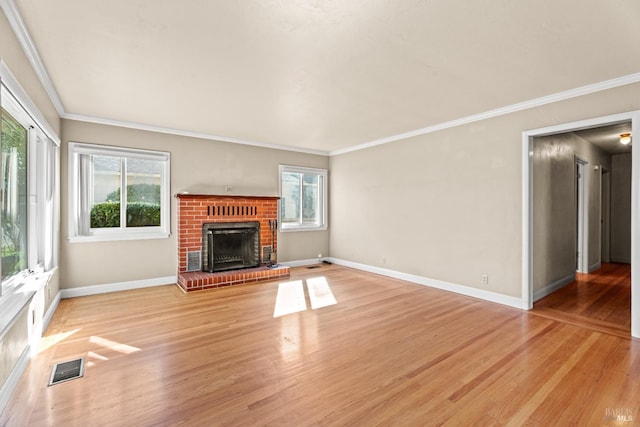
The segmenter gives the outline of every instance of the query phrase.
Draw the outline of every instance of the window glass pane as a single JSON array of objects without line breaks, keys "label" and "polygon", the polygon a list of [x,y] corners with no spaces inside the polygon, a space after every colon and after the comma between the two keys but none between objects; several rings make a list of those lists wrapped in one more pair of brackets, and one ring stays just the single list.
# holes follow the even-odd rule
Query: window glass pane
[{"label": "window glass pane", "polygon": [[120,202],[121,170],[121,157],[94,155],[92,157],[92,190],[90,221],[90,228],[107,228],[120,227]]},{"label": "window glass pane", "polygon": [[157,226],[161,226],[161,178],[162,162],[155,160],[140,159],[128,158],[127,164],[127,227],[134,227]]},{"label": "window glass pane", "polygon": [[318,175],[310,174],[303,174],[303,202],[302,209],[303,223],[319,223],[319,182],[320,178]]},{"label": "window glass pane", "polygon": [[282,223],[300,223],[300,178],[301,174],[297,173],[283,172],[281,180],[281,203]]},{"label": "window glass pane", "polygon": [[27,207],[27,148],[28,130],[4,110],[2,110],[1,130],[2,150],[2,191],[4,196],[2,202],[1,214],[2,230],[2,279],[8,278],[27,268],[27,226],[28,222]]},{"label": "window glass pane", "polygon": [[69,193],[75,197],[69,197],[69,209],[75,214],[69,216],[70,241],[94,241],[164,237],[168,236],[170,223],[169,218],[169,167],[170,157],[169,153],[69,142],[70,158],[70,168],[73,172]]}]

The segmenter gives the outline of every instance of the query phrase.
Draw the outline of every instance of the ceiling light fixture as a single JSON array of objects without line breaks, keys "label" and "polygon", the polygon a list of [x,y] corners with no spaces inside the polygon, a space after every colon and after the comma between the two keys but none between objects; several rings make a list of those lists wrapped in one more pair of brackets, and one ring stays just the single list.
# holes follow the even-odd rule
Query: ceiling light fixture
[{"label": "ceiling light fixture", "polygon": [[620,135],[620,143],[624,145],[628,145],[631,141],[631,133],[623,133],[621,134]]}]

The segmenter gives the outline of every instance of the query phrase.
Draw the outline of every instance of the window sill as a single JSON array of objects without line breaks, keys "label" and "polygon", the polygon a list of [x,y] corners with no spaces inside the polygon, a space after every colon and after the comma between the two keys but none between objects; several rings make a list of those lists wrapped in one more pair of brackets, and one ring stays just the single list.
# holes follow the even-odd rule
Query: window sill
[{"label": "window sill", "polygon": [[324,231],[328,230],[328,226],[323,226],[321,227],[298,227],[286,228],[282,228],[278,231],[285,233],[292,232],[315,231]]},{"label": "window sill", "polygon": [[170,233],[162,232],[157,233],[144,233],[112,234],[108,234],[84,236],[72,236],[68,237],[69,242],[73,243],[92,242],[118,241],[133,240],[160,239],[165,239],[170,237]]},{"label": "window sill", "polygon": [[23,282],[10,290],[8,294],[0,298],[0,337],[3,337],[13,325],[22,311],[31,301],[34,295],[43,288],[50,278],[52,274],[50,271],[45,273],[33,273],[24,278]]}]

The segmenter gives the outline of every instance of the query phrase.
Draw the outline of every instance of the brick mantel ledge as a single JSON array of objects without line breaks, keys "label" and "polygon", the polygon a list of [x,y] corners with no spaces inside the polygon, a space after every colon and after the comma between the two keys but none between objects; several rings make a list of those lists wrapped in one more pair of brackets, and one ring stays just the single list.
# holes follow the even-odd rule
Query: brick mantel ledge
[{"label": "brick mantel ledge", "polygon": [[278,196],[264,196],[242,195],[216,194],[202,194],[186,193],[182,192],[176,194],[175,197],[180,198],[219,198],[242,199],[251,199],[274,200],[278,200],[281,198]]}]

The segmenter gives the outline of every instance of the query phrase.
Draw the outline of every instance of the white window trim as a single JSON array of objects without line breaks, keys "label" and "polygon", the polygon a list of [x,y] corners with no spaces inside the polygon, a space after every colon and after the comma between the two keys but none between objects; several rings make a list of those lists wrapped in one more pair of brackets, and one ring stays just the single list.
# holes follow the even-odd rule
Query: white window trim
[{"label": "white window trim", "polygon": [[[33,113],[27,109],[29,104],[16,97],[11,87],[7,85],[7,81],[2,79],[0,88],[3,106],[19,123],[27,128],[27,157],[28,161],[27,170],[27,265],[26,269],[5,280],[0,291],[1,298],[20,291],[24,284],[31,281],[31,276],[45,272],[45,262],[43,254],[43,233],[39,233],[44,207],[40,199],[45,195],[41,193],[43,183],[48,179],[42,172],[41,163],[45,160],[39,157],[44,153],[38,151],[39,145],[45,145],[45,139],[51,140],[33,118]],[[55,267],[56,254],[57,248],[51,248],[54,252],[50,260],[53,265],[47,266],[49,271]],[[53,199],[52,214],[56,216],[57,206],[57,201]],[[59,232],[54,224],[53,233]]]},{"label": "white window trim", "polygon": [[[53,186],[50,200],[53,211],[52,228],[53,238],[49,263],[45,265],[40,260],[40,249],[32,244],[40,245],[43,239],[30,237],[28,249],[28,268],[10,278],[0,285],[0,337],[4,336],[7,330],[12,327],[19,314],[32,298],[46,283],[49,278],[57,268],[58,252],[58,238],[59,228],[57,223],[59,216],[59,151],[60,139],[34,103],[4,62],[0,60],[0,93],[0,98],[5,108],[9,102],[20,110],[16,115],[14,109],[7,109],[17,119],[22,123],[26,122],[33,130],[37,129],[41,137],[54,146],[51,158],[54,176],[36,176]],[[28,169],[28,185],[33,186],[28,190],[30,199],[34,183],[31,169],[39,169],[36,156],[36,161],[29,160]],[[28,158],[32,159],[37,146],[32,139],[34,131],[30,131],[27,147],[28,153]],[[33,226],[33,217],[36,213],[31,205],[28,217],[29,227]],[[43,197],[36,187],[36,197]],[[35,265],[32,253],[35,253]],[[28,232],[33,235],[35,231]],[[52,177],[54,182],[49,182]]]},{"label": "white window trim", "polygon": [[[169,238],[170,231],[170,153],[165,152],[73,142],[69,142],[68,158],[69,170],[68,176],[69,202],[68,228],[69,232],[68,241],[73,242],[91,242],[125,240],[156,239]],[[161,186],[161,225],[157,227],[146,227],[93,230],[82,230],[81,218],[88,218],[87,212],[81,214],[80,209],[88,210],[88,206],[81,206],[80,187],[80,176],[81,172],[80,159],[80,154],[87,154],[135,158],[162,161]],[[120,191],[126,192],[126,188]],[[86,175],[84,179],[90,178]]]},{"label": "white window trim", "polygon": [[279,231],[284,232],[309,231],[323,231],[328,229],[328,195],[327,191],[328,185],[328,171],[325,169],[285,165],[279,165],[279,193],[282,198],[282,174],[287,172],[292,173],[315,174],[321,177],[322,184],[320,189],[321,216],[319,225],[298,223],[298,224],[284,223],[281,218],[281,203],[278,204],[278,215]]}]

